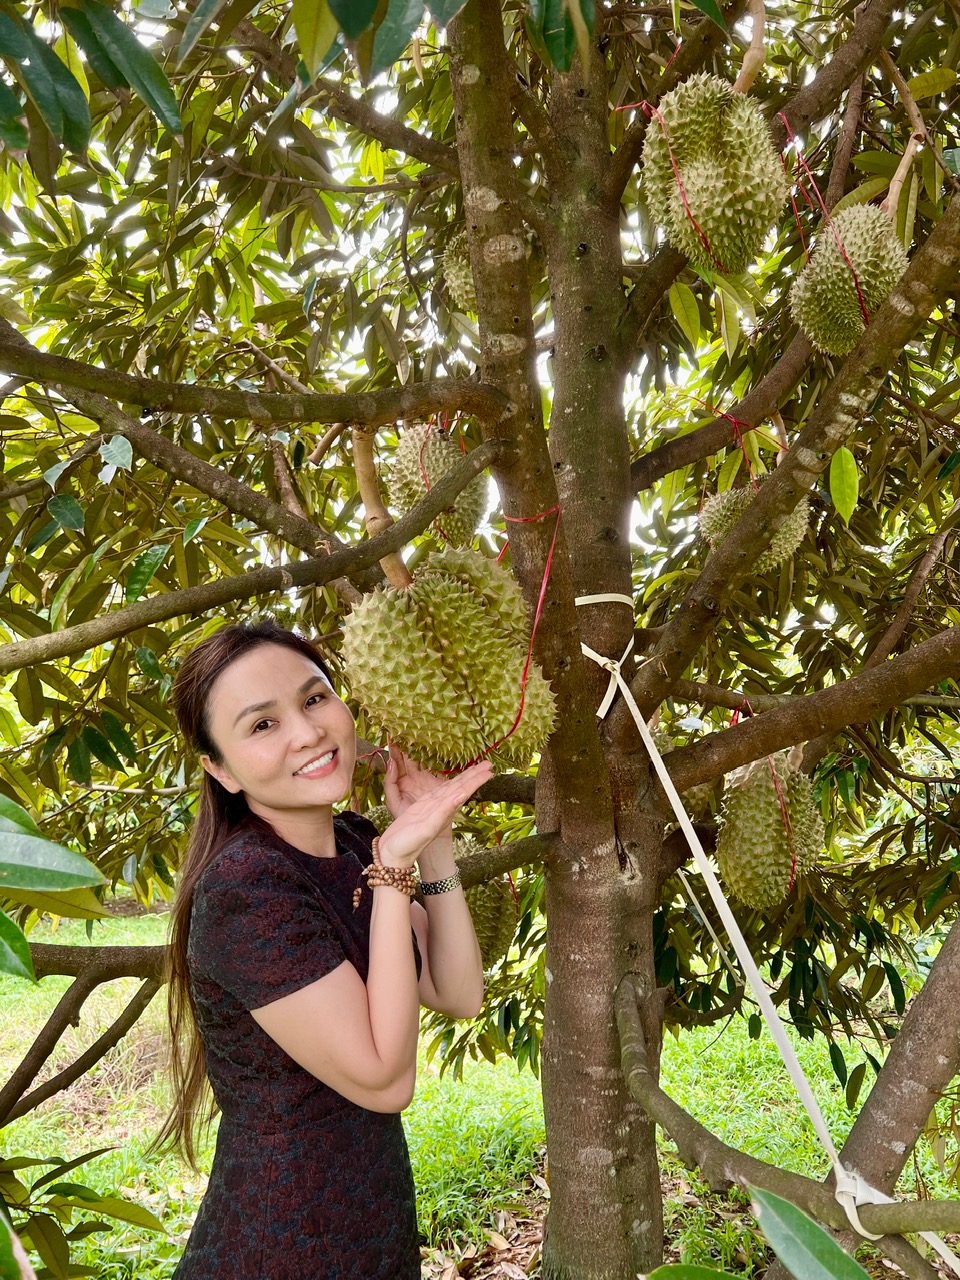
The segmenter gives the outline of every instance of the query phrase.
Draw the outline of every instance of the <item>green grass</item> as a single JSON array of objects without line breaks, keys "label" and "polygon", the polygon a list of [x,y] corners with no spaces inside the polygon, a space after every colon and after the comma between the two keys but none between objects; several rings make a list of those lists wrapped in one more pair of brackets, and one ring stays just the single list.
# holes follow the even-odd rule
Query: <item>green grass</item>
[{"label": "green grass", "polygon": [[[205,1176],[192,1174],[176,1157],[147,1158],[144,1153],[169,1104],[164,1072],[164,1000],[161,992],[129,1036],[78,1083],[4,1130],[4,1154],[70,1158],[105,1145],[114,1148],[68,1176],[103,1193],[117,1192],[152,1210],[168,1228],[165,1236],[122,1224],[73,1244],[72,1261],[107,1279],[165,1280],[173,1273],[205,1186]],[[536,1192],[530,1177],[540,1169],[544,1138],[539,1083],[510,1062],[469,1064],[459,1083],[422,1061],[417,1094],[404,1119],[417,1186],[421,1233],[431,1247],[482,1241],[497,1209],[517,1207]],[[767,1035],[752,1042],[739,1018],[726,1029],[699,1029],[665,1042],[662,1079],[668,1093],[726,1141],[758,1157],[815,1177],[826,1173],[827,1161]],[[663,1143],[665,1204],[671,1260],[724,1266],[746,1277],[763,1275],[767,1255],[743,1198],[716,1196],[678,1162],[669,1142]],[[51,977],[35,987],[13,979],[0,983],[0,1076],[5,1079],[70,980]],[[86,1004],[80,1028],[71,1028],[56,1052],[53,1066],[63,1066],[108,1025],[139,986],[135,979],[103,985]],[[822,1042],[794,1041],[838,1147],[853,1121]],[[157,915],[111,921],[93,931],[95,945],[150,944],[165,941],[166,917]],[[929,1195],[951,1195],[929,1151],[921,1143],[915,1165]],[[33,940],[88,944],[82,922],[65,922],[54,936],[46,928],[34,931]],[[213,1134],[202,1148],[201,1168],[209,1169]],[[849,1068],[861,1060],[861,1051],[855,1045],[845,1049]],[[915,1188],[912,1168],[901,1186],[908,1194]]]}]

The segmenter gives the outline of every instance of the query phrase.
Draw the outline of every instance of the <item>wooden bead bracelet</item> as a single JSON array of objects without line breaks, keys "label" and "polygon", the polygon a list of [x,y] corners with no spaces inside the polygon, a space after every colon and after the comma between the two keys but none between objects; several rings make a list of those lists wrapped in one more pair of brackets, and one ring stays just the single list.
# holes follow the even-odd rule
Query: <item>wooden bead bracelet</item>
[{"label": "wooden bead bracelet", "polygon": [[[397,889],[411,898],[415,895],[417,887],[417,876],[414,868],[385,867],[380,860],[379,851],[379,836],[372,841],[373,861],[366,867],[362,869],[361,873],[370,888],[383,887],[391,887]],[[355,911],[360,902],[362,894],[362,885],[358,885],[353,892],[353,908]]]}]

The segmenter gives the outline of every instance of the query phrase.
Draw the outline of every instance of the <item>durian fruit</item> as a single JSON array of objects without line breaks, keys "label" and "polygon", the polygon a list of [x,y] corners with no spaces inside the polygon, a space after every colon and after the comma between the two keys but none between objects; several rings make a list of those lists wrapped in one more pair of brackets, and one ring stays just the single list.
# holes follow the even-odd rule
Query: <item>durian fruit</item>
[{"label": "durian fruit", "polygon": [[[764,758],[750,764],[727,780],[719,819],[720,825],[716,854],[721,874],[730,894],[757,910],[771,908],[783,901],[797,875],[813,867],[823,847],[824,827],[814,802],[809,780],[791,764],[789,752],[779,752],[770,759]],[[775,769],[780,788],[779,796],[773,774]]]},{"label": "durian fruit", "polygon": [[471,550],[463,550],[447,546],[431,556],[421,573],[422,578],[441,575],[453,578],[480,596],[488,608],[498,616],[501,626],[519,643],[526,647],[529,641],[530,627],[529,611],[519,586],[513,576],[494,560]]},{"label": "durian fruit", "polygon": [[[703,537],[712,545],[722,542],[730,532],[750,505],[755,495],[751,486],[729,489],[711,496],[704,503],[699,515],[699,528]],[[753,571],[761,575],[778,566],[793,555],[803,540],[809,524],[809,500],[805,495],[775,532],[771,540],[756,557]]]},{"label": "durian fruit", "polygon": [[[352,692],[374,722],[425,766],[435,770],[461,766],[482,756],[497,765],[525,768],[552,731],[556,713],[554,694],[535,663],[530,663],[520,719],[513,731],[520,707],[522,678],[530,634],[518,635],[516,618],[509,611],[502,617],[491,601],[495,589],[477,589],[469,578],[488,580],[507,573],[476,552],[432,555],[417,572],[409,590],[378,589],[363,598],[344,623],[342,652]],[[460,563],[459,577],[443,571],[443,565]],[[467,573],[462,566],[471,559],[477,563]]]},{"label": "durian fruit", "polygon": [[[501,877],[472,887],[464,891],[479,943],[484,970],[490,969],[506,955],[515,935],[518,918],[516,899],[508,879]],[[480,846],[473,837],[464,837],[454,841],[454,854],[458,863],[464,858],[480,850]]]},{"label": "durian fruit", "polygon": [[[856,345],[865,329],[864,308],[869,319],[887,297],[907,267],[907,256],[889,218],[878,206],[854,205],[840,211],[833,220],[833,228],[822,226],[810,259],[793,285],[790,296],[790,306],[794,318],[817,349],[836,356],[847,354]],[[849,264],[841,252],[841,243]]]},{"label": "durian fruit", "polygon": [[373,824],[377,829],[381,835],[392,822],[393,818],[387,804],[382,804],[373,807],[367,811],[365,815]]},{"label": "durian fruit", "polygon": [[742,271],[756,255],[787,198],[788,184],[768,127],[755,101],[715,76],[698,73],[664,97],[657,107],[662,121],[654,113],[647,128],[643,153],[643,190],[652,218],[665,229],[672,244],[699,267],[728,273]]},{"label": "durian fruit", "polygon": [[477,300],[465,232],[460,230],[449,242],[444,252],[442,262],[442,271],[447,290],[451,300],[457,309],[464,312],[477,313]]},{"label": "durian fruit", "polygon": [[[390,479],[391,504],[403,513],[413,508],[437,482],[459,462],[463,456],[457,445],[440,427],[420,422],[407,427],[400,436]],[[485,513],[487,505],[487,481],[482,473],[459,494],[453,506],[442,512],[435,522],[446,540],[457,547],[470,543]]]}]

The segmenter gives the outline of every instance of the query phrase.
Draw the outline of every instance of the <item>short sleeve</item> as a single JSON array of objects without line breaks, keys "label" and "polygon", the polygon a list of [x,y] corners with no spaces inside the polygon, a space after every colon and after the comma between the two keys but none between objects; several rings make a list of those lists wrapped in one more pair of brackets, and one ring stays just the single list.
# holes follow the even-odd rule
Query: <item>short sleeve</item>
[{"label": "short sleeve", "polygon": [[196,976],[214,980],[249,1010],[262,1007],[325,976],[346,959],[331,920],[321,902],[282,852],[253,842],[223,852],[197,883],[191,915],[188,949],[190,968]]}]

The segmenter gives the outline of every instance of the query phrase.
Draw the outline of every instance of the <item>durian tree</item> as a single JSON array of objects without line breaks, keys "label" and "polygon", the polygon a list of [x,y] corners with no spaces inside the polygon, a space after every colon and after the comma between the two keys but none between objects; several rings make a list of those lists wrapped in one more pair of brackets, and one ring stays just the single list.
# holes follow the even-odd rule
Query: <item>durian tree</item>
[{"label": "durian tree", "polygon": [[[847,1085],[851,1106],[875,1062],[843,1159],[890,1193],[960,1061],[958,690],[957,521],[960,515],[958,30],[954,0],[903,9],[886,0],[799,9],[779,0],[650,7],[627,0],[375,4],[46,0],[0,12],[0,370],[3,374],[0,546],[0,790],[144,903],[170,897],[195,791],[166,699],[179,656],[223,622],[266,610],[316,636],[352,691],[367,752],[351,802],[371,811],[381,798],[374,745],[399,732],[437,768],[493,751],[501,771],[463,821],[465,882],[492,885],[482,909],[491,956],[503,949],[501,914],[517,924],[512,949],[490,969],[486,1009],[474,1027],[431,1030],[448,1060],[506,1051],[542,1072],[551,1192],[542,1271],[549,1280],[626,1280],[657,1265],[663,1235],[654,1121],[717,1186],[749,1176],[842,1229],[842,1210],[818,1181],[763,1166],[722,1145],[658,1089],[662,1030],[753,1012],[741,981],[720,962],[713,908],[690,906],[678,877],[690,858],[625,699],[595,656],[617,662],[707,848],[717,848],[739,921],[784,1013],[801,1034],[864,1047]],[[143,978],[118,1037],[157,990],[161,955],[147,947],[97,959],[0,1097],[5,1120],[66,1081],[23,1095],[98,976]],[[934,1223],[929,1206],[862,1208],[884,1251],[911,1276],[931,1273],[902,1232]],[[5,909],[28,931],[44,911],[86,917],[93,942],[110,893],[82,890],[52,898],[9,893]],[[368,661],[429,675],[437,705],[380,703]],[[403,615],[404,652],[385,654],[373,607]],[[36,973],[76,972],[67,948],[33,945]],[[914,951],[931,935],[943,944],[920,990]],[[957,1230],[956,1205],[939,1206],[938,1226]]]}]

